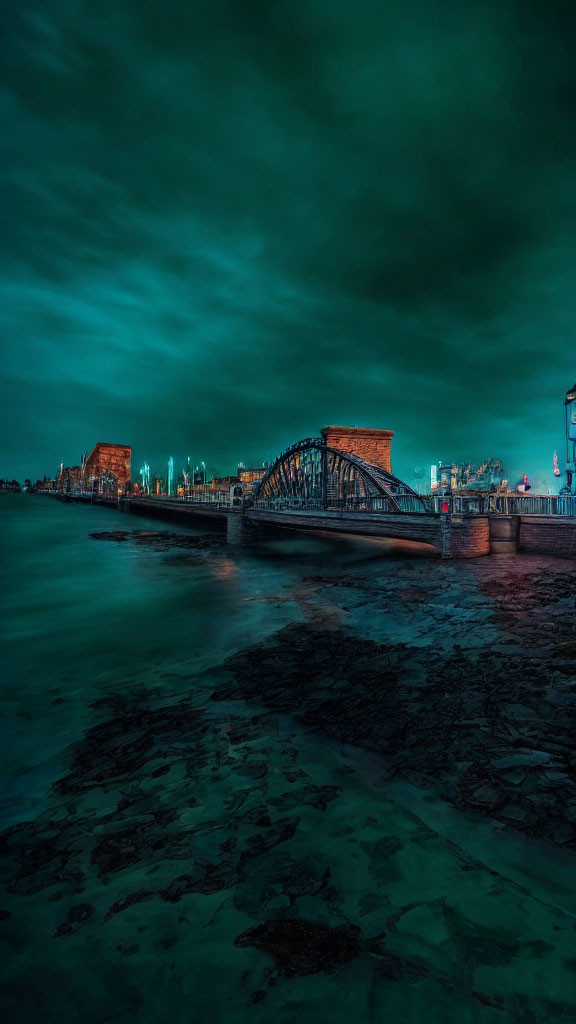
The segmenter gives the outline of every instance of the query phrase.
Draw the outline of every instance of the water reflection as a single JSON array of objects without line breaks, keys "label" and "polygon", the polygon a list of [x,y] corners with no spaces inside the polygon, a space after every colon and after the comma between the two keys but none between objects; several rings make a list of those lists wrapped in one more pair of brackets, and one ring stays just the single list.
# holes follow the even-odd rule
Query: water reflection
[{"label": "water reflection", "polygon": [[[198,1020],[333,1022],[398,1020],[439,1022],[574,1020],[573,920],[574,778],[570,773],[575,601],[572,564],[544,559],[442,563],[414,543],[334,536],[290,536],[252,549],[228,549],[222,536],[28,496],[6,495],[0,501],[7,550],[4,601],[3,777],[5,838],[3,902],[10,954],[2,966],[9,1019],[94,1022],[182,1020],[192,1004]],[[308,957],[299,960],[291,922],[310,924]],[[333,958],[320,962],[315,944],[320,928]],[[264,922],[275,926],[256,944],[252,929]]]}]

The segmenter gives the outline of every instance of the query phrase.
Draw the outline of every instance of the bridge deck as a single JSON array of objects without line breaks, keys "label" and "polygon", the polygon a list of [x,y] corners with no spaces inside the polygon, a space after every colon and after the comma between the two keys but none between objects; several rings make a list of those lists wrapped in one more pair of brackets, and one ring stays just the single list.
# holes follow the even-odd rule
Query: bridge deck
[{"label": "bridge deck", "polygon": [[245,515],[250,522],[272,525],[289,529],[317,529],[385,536],[393,529],[393,535],[410,537],[417,532],[419,538],[428,532],[437,540],[440,521],[440,516],[429,513],[413,513],[407,514],[355,511],[350,513],[334,510],[284,510],[280,511],[247,509]]},{"label": "bridge deck", "polygon": [[159,497],[150,498],[130,497],[122,500],[130,510],[140,510],[155,514],[167,513],[172,515],[177,514],[183,518],[201,517],[225,521],[230,512],[230,507],[208,503],[202,504],[194,502],[185,502],[181,500]]},{"label": "bridge deck", "polygon": [[[518,502],[519,511],[497,509],[466,511],[445,515],[438,512],[400,512],[322,509],[237,507],[232,504],[187,502],[180,498],[131,496],[110,497],[87,494],[63,495],[52,492],[45,492],[63,500],[97,504],[191,524],[199,519],[227,525],[228,538],[231,543],[253,543],[264,538],[265,527],[288,530],[329,531],[408,540],[432,545],[443,557],[472,558],[492,552],[498,554],[516,552],[545,554],[572,559],[576,558],[576,516],[572,515],[574,498],[550,500],[551,514],[543,515],[528,505],[530,512],[524,512],[525,503]],[[505,534],[501,532],[507,519],[515,524]]]}]

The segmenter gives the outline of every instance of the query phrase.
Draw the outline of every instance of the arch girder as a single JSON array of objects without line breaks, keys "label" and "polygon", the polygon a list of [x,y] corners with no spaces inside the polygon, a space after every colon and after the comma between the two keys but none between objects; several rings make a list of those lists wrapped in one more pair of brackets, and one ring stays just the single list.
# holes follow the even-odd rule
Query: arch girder
[{"label": "arch girder", "polygon": [[313,491],[320,489],[330,499],[327,491],[337,489],[339,495],[350,496],[350,492],[356,492],[357,497],[363,489],[362,497],[383,497],[392,511],[403,512],[402,508],[394,495],[410,495],[426,511],[425,501],[420,495],[398,478],[381,467],[369,463],[352,453],[330,447],[321,438],[308,438],[297,442],[281,453],[259,482],[254,491],[254,501],[261,497],[291,497],[306,501],[314,497]]}]

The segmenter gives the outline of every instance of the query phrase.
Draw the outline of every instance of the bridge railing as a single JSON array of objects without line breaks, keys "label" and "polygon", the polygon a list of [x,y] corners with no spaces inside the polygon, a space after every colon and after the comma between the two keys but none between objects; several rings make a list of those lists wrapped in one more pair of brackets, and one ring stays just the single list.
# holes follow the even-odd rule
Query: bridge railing
[{"label": "bridge railing", "polygon": [[[498,494],[471,495],[459,494],[424,494],[417,496],[411,493],[400,493],[392,495],[402,514],[421,513],[467,515],[532,515],[576,518],[576,495]],[[201,494],[172,496],[162,495],[128,495],[123,497],[154,499],[159,502],[181,502],[187,505],[196,505],[205,509],[252,508],[259,511],[334,511],[360,513],[396,513],[385,496],[333,498],[329,496],[326,503],[321,496],[307,497],[286,496],[275,498],[260,498],[232,497],[229,491],[208,491]],[[99,492],[83,489],[66,492],[49,489],[39,489],[39,493],[46,493],[58,496],[92,500],[117,500],[117,492]]]},{"label": "bridge railing", "polygon": [[[522,495],[518,494],[450,495],[435,494],[415,496],[409,493],[392,495],[403,514],[421,513],[467,515],[527,515],[576,517],[576,495]],[[335,498],[329,497],[325,505],[321,497],[300,498],[287,496],[276,498],[263,498],[245,502],[245,506],[264,511],[335,511],[363,513],[392,513],[396,512],[384,496]]]},{"label": "bridge railing", "polygon": [[542,515],[576,517],[576,495],[532,495],[513,494],[509,495],[495,495],[496,511],[505,514]]},{"label": "bridge railing", "polygon": [[160,503],[179,503],[189,505],[197,505],[203,507],[210,507],[223,508],[242,504],[242,498],[231,498],[229,492],[207,491],[200,494],[188,495],[147,494],[143,493],[129,495],[134,499],[151,500]]},{"label": "bridge railing", "polygon": [[576,495],[530,495],[524,494],[448,495],[435,494],[426,496],[430,510],[436,513],[449,512],[454,514],[477,515],[497,514],[510,515],[527,515],[576,517]]},{"label": "bridge railing", "polygon": [[246,499],[243,506],[259,511],[321,511],[325,509],[325,505],[322,497],[311,497],[307,498],[290,497]]},{"label": "bridge railing", "polygon": [[114,501],[119,497],[117,489],[112,491],[102,490],[102,491],[80,488],[75,488],[71,490],[43,489],[38,489],[37,493],[54,495],[60,498],[81,499],[95,501],[101,500]]},{"label": "bridge railing", "polygon": [[[306,497],[287,496],[275,498],[258,498],[245,503],[257,511],[332,511],[349,512],[388,513],[397,511],[385,495],[378,496],[367,497],[351,496],[344,498],[337,498],[329,496],[326,501],[320,496],[304,498]],[[393,499],[403,512],[425,512],[429,509],[425,495],[421,499],[410,493],[393,494]]]}]

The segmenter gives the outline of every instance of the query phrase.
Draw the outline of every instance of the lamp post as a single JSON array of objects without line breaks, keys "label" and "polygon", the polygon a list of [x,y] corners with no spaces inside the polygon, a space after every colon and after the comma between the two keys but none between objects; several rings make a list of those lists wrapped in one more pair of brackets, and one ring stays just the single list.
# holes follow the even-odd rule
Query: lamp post
[{"label": "lamp post", "polygon": [[562,489],[560,493],[572,493],[572,486],[576,470],[576,382],[566,393],[564,405],[565,409],[566,455],[566,487]]}]

